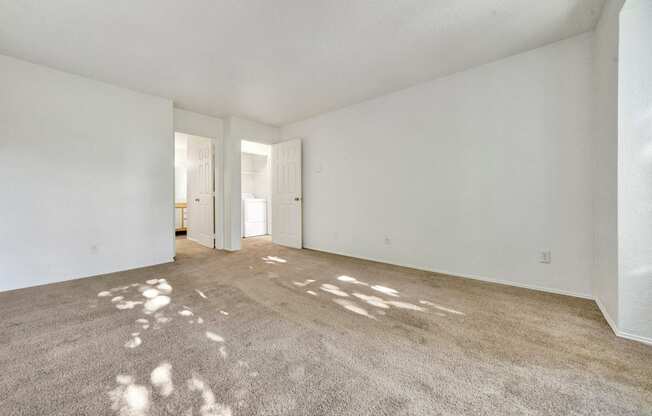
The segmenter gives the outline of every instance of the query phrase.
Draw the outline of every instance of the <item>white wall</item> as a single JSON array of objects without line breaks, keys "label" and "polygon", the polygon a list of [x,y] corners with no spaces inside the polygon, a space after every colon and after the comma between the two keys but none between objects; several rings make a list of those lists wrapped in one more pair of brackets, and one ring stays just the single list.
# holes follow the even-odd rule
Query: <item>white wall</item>
[{"label": "white wall", "polygon": [[619,318],[619,329],[625,334],[647,340],[652,344],[652,209],[652,124],[652,0],[627,0],[620,14],[619,103],[619,161],[618,170],[619,184],[618,207],[620,287]]},{"label": "white wall", "polygon": [[175,155],[174,153],[175,160],[174,164],[175,174],[175,202],[179,203],[183,203],[187,202],[187,147],[188,135],[181,133],[175,133]]},{"label": "white wall", "polygon": [[594,62],[593,137],[593,214],[594,230],[592,286],[594,296],[611,325],[618,325],[618,249],[617,209],[618,167],[617,159],[618,151],[618,29],[619,13],[625,0],[608,0],[605,5],[595,30],[593,50]]},{"label": "white wall", "polygon": [[275,143],[281,138],[281,131],[279,127],[273,126],[239,117],[229,117],[231,128],[231,132],[242,140],[245,140],[269,144]]},{"label": "white wall", "polygon": [[[283,138],[303,137],[304,243],[306,247],[425,269],[590,297],[593,229],[591,214],[591,122],[592,34],[585,34],[564,41],[281,128]],[[552,264],[538,263],[540,249],[552,250]]]},{"label": "white wall", "polygon": [[0,207],[0,232],[4,237],[0,242],[0,291],[172,261],[174,253],[173,190],[173,110],[171,101],[130,91],[0,55],[0,187],[4,192]]},{"label": "white wall", "polygon": [[174,108],[174,127],[175,131],[187,134],[216,139],[221,139],[223,135],[224,124],[222,119],[188,111],[176,108]]}]

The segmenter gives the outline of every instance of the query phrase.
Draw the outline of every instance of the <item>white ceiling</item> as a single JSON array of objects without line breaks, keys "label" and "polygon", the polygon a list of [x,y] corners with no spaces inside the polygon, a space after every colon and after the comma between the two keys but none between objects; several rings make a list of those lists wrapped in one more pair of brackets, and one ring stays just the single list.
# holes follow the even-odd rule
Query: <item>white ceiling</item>
[{"label": "white ceiling", "polygon": [[590,30],[598,20],[604,0],[205,0],[55,0],[0,0],[0,53],[140,91],[173,99],[178,107],[214,116],[233,114],[276,125],[294,121],[403,88],[427,80],[507,56]]}]

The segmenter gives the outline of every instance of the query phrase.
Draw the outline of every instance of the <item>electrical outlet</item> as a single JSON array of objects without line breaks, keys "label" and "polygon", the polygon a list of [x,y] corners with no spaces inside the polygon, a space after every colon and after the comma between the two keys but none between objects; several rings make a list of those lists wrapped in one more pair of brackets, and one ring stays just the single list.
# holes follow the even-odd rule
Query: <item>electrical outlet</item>
[{"label": "electrical outlet", "polygon": [[544,250],[539,253],[539,262],[542,263],[548,264],[551,263],[551,251],[549,250]]},{"label": "electrical outlet", "polygon": [[387,236],[385,236],[384,240],[384,244],[387,245],[391,245],[391,239]]}]

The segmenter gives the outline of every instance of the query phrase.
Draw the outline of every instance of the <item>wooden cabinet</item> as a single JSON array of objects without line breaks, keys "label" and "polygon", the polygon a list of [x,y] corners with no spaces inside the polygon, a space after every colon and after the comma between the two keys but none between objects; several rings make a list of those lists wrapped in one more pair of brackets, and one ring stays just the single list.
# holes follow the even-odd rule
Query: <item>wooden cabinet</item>
[{"label": "wooden cabinet", "polygon": [[187,203],[175,203],[175,228],[177,232],[183,231],[187,231],[186,225],[187,223]]}]

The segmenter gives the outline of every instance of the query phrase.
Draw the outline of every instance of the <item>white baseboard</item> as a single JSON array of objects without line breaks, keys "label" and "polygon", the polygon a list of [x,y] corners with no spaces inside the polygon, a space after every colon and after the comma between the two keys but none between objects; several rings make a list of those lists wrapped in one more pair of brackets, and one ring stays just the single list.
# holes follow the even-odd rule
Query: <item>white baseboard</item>
[{"label": "white baseboard", "polygon": [[394,265],[424,271],[455,277],[465,278],[492,283],[500,284],[534,290],[580,298],[594,300],[614,333],[618,337],[635,341],[650,345],[652,345],[652,338],[643,337],[625,332],[620,331],[613,319],[607,312],[602,302],[590,294],[556,289],[545,287],[504,280],[488,278],[483,276],[453,273],[442,270],[434,270],[407,264],[393,263],[377,259],[353,255],[336,251],[314,248],[307,246],[303,247],[307,249],[371,261]]},{"label": "white baseboard", "polygon": [[593,300],[594,298],[591,294],[557,289],[511,281],[489,278],[483,276],[467,274],[463,274],[441,270],[436,270],[408,264],[394,263],[390,263],[384,260],[358,256],[340,252],[304,246],[304,248],[334,254],[388,264],[424,271],[455,277],[471,279],[486,282],[499,284],[551,293]]},{"label": "white baseboard", "polygon": [[652,338],[637,336],[639,335],[630,334],[626,332],[620,331],[616,334],[616,335],[622,338],[623,338],[635,341],[652,346]]},{"label": "white baseboard", "polygon": [[601,301],[599,297],[595,297],[595,301],[599,309],[607,322],[611,328],[615,335],[619,336],[619,331],[617,326],[615,322],[611,316],[608,312],[602,301]]},{"label": "white baseboard", "polygon": [[638,336],[638,335],[628,333],[620,330],[612,318],[607,311],[602,301],[596,296],[595,301],[604,317],[611,328],[615,335],[622,338],[631,340],[643,343],[648,345],[652,345],[652,338]]},{"label": "white baseboard", "polygon": [[539,291],[556,294],[592,300],[594,299],[592,295],[584,293],[551,288],[542,286],[526,284],[523,283],[505,280],[489,278],[476,275],[468,275],[436,270],[427,270],[435,273],[458,277],[466,278],[480,281],[505,285]]}]

